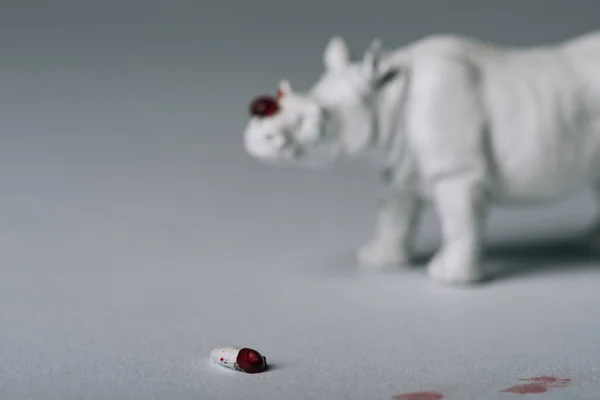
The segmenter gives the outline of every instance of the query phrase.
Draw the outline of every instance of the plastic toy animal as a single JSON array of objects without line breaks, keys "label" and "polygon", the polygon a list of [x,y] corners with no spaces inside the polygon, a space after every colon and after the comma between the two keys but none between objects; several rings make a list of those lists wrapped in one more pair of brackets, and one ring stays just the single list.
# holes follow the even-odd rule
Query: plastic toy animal
[{"label": "plastic toy animal", "polygon": [[[381,170],[387,193],[379,210],[375,235],[357,252],[360,264],[377,268],[408,265],[415,234],[424,205],[431,204],[441,222],[442,246],[427,265],[428,276],[446,283],[473,283],[486,278],[481,265],[488,209],[495,204],[540,204],[592,186],[600,196],[600,38],[599,32],[555,44],[525,48],[508,47],[454,35],[439,35],[427,37],[392,51],[384,50],[379,40],[375,40],[360,60],[352,60],[346,42],[341,37],[332,37],[324,53],[325,72],[311,89],[304,93],[295,92],[287,81],[281,81],[277,97],[262,96],[251,103],[251,116],[244,132],[245,150],[254,158],[270,164],[295,164],[301,166],[325,166],[340,156],[367,157]],[[589,241],[600,243],[600,227],[589,233]]]}]

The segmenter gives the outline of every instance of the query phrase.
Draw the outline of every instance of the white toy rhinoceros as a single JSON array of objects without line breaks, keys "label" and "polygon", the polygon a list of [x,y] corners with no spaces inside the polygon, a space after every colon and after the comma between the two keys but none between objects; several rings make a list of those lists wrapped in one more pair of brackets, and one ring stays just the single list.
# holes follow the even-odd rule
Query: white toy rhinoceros
[{"label": "white toy rhinoceros", "polygon": [[[484,226],[488,209],[493,204],[530,203],[552,200],[581,189],[592,187],[600,194],[600,38],[599,32],[557,44],[526,48],[509,48],[459,36],[443,35],[428,37],[393,51],[384,51],[379,40],[374,41],[361,60],[352,60],[346,43],[339,36],[331,39],[324,53],[325,73],[307,93],[294,92],[287,81],[281,81],[277,98],[267,96],[255,99],[251,106],[251,117],[244,133],[245,150],[252,156],[265,162],[304,165],[325,165],[341,155],[353,157],[365,156],[376,162],[386,183],[386,195],[379,211],[375,235],[358,253],[359,262],[365,266],[382,267],[407,264],[423,204],[430,202],[441,222],[442,246],[429,263],[427,272],[431,278],[450,283],[472,283],[486,278],[481,268]],[[599,231],[592,229],[589,240],[600,239]]]}]

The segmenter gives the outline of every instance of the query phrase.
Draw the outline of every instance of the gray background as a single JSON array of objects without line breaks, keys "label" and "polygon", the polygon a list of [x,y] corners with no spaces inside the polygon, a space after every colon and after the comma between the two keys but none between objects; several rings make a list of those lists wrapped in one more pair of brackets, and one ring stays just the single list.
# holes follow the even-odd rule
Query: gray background
[{"label": "gray background", "polygon": [[[505,44],[528,45],[563,40],[598,28],[598,1],[329,1],[125,1],[31,2],[26,0],[0,3],[0,206],[0,399],[387,399],[400,392],[438,387],[459,398],[497,398],[499,389],[529,375],[555,374],[576,379],[574,387],[547,393],[549,398],[593,398],[599,377],[600,279],[594,259],[560,241],[578,233],[595,216],[595,202],[590,192],[532,209],[495,210],[489,230],[493,256],[488,265],[503,271],[503,279],[473,290],[445,288],[426,279],[422,269],[382,275],[359,273],[354,260],[354,249],[371,234],[378,191],[376,173],[363,163],[343,162],[322,173],[264,166],[244,155],[241,136],[249,100],[258,93],[274,93],[279,79],[287,77],[298,90],[308,87],[322,71],[321,54],[329,37],[342,33],[359,56],[373,38],[381,37],[388,46],[398,46],[432,33],[462,33]],[[251,346],[263,352],[275,368],[269,373],[253,376],[220,370],[206,361],[211,348],[228,345]],[[437,222],[430,213],[418,245],[426,257],[438,246]]]}]

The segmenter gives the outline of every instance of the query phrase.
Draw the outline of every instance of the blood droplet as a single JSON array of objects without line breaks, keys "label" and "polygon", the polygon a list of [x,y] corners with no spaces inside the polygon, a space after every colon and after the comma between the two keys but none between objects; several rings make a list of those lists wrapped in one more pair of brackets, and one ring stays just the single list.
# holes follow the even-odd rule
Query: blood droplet
[{"label": "blood droplet", "polygon": [[397,400],[441,400],[445,398],[444,394],[437,392],[430,392],[424,391],[426,392],[416,392],[406,393],[398,395],[392,397],[392,399]]},{"label": "blood droplet", "polygon": [[247,353],[248,362],[253,365],[261,365],[263,361],[262,358],[258,352],[251,350]]},{"label": "blood droplet", "polygon": [[559,378],[551,376],[538,376],[540,377],[535,377],[528,379],[523,380],[540,383],[552,388],[562,387],[566,387],[573,380],[569,378]]},{"label": "blood droplet", "polygon": [[503,390],[501,392],[521,394],[535,394],[544,393],[548,391],[545,384],[537,383],[528,383],[530,384],[525,384],[513,386]]},{"label": "blood droplet", "polygon": [[276,99],[271,96],[267,95],[256,97],[251,103],[249,111],[251,116],[256,117],[262,117],[260,118],[268,117],[273,115],[279,111],[279,105]]},{"label": "blood droplet", "polygon": [[266,359],[257,351],[249,348],[242,348],[239,352],[236,360],[241,369],[250,374],[259,373],[265,371],[267,367]]},{"label": "blood droplet", "polygon": [[524,394],[538,394],[547,392],[549,388],[556,388],[567,387],[572,380],[568,378],[559,378],[551,376],[541,376],[520,380],[529,382],[531,383],[513,386],[503,390],[501,392]]}]

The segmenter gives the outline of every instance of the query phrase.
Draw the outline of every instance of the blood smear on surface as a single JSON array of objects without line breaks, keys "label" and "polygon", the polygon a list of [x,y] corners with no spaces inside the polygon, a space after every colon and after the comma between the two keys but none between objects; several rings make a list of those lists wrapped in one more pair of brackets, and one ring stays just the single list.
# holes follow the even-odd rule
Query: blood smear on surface
[{"label": "blood smear on surface", "polygon": [[441,400],[445,398],[444,394],[437,392],[429,392],[426,391],[422,392],[416,392],[406,393],[398,395],[392,397],[392,399],[397,400]]}]

